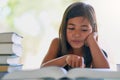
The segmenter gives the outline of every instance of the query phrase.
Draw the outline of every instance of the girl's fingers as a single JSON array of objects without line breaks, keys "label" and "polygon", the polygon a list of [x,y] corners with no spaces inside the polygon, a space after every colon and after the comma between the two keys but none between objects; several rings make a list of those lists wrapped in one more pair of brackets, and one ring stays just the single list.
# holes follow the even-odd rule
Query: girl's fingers
[{"label": "girl's fingers", "polygon": [[68,55],[66,58],[66,63],[71,66],[72,64],[72,55]]},{"label": "girl's fingers", "polygon": [[72,67],[78,67],[82,66],[82,61],[83,63],[82,57],[78,56],[77,56],[73,58],[72,61]]},{"label": "girl's fingers", "polygon": [[76,60],[76,64],[75,67],[79,67],[80,65],[80,57],[78,56]]},{"label": "girl's fingers", "polygon": [[84,58],[76,55],[68,55],[66,58],[66,63],[72,67],[79,67],[83,68],[85,66],[84,63]]},{"label": "girl's fingers", "polygon": [[72,58],[72,65],[70,66],[75,67],[76,61],[74,55]]},{"label": "girl's fingers", "polygon": [[84,68],[85,67],[84,60],[83,56],[82,58],[81,56],[81,66],[79,67]]}]

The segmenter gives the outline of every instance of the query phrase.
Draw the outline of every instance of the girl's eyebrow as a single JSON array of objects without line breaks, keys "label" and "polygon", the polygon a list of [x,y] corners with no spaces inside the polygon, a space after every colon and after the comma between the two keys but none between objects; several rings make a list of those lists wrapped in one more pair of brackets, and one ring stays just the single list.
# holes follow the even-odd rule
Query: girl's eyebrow
[{"label": "girl's eyebrow", "polygon": [[76,24],[70,23],[67,24],[70,25],[74,26]]},{"label": "girl's eyebrow", "polygon": [[87,28],[88,28],[88,25],[83,25],[80,27]]},{"label": "girl's eyebrow", "polygon": [[[88,25],[83,25],[79,27],[85,28],[88,28]],[[73,23],[68,23],[68,25],[75,26],[75,24]]]}]

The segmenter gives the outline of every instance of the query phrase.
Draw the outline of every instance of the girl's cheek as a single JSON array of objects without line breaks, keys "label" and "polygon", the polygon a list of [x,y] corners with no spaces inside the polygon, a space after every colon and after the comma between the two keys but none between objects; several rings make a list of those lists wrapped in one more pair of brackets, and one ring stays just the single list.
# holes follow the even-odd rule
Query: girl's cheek
[{"label": "girl's cheek", "polygon": [[90,34],[90,33],[86,35],[84,39],[85,41],[87,39]]}]

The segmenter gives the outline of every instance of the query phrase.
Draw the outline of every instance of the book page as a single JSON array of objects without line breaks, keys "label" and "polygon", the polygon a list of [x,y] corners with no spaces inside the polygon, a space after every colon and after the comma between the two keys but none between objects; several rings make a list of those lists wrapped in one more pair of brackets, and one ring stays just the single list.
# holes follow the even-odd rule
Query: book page
[{"label": "book page", "polygon": [[49,77],[57,79],[61,78],[66,76],[67,72],[64,68],[55,66],[51,66],[47,67],[44,67],[40,69],[40,76],[43,77]]},{"label": "book page", "polygon": [[97,80],[98,78],[98,80],[101,79],[105,78],[112,79],[119,78],[120,80],[120,78],[119,74],[120,76],[120,72],[111,70],[109,69],[100,69],[86,68],[76,68],[69,70],[67,74],[67,78],[68,77],[72,79],[80,78],[84,78],[88,79],[89,78]]},{"label": "book page", "polygon": [[45,67],[38,69],[32,70],[28,70],[18,71],[12,72],[4,76],[2,80],[8,80],[6,79],[10,80],[8,79],[13,80],[17,80],[17,79],[19,80],[22,79],[20,80],[25,79],[30,79],[28,80],[33,79],[40,79],[38,80],[46,78],[52,78],[56,80],[57,80],[66,76],[67,72],[66,70],[61,67],[51,66],[47,67]]}]

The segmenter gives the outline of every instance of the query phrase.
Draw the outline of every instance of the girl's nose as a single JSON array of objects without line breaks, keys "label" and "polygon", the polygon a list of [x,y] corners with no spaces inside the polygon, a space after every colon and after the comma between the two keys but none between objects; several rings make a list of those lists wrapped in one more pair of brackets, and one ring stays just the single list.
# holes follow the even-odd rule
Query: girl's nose
[{"label": "girl's nose", "polygon": [[80,37],[81,33],[79,30],[75,30],[74,35],[76,37]]}]

